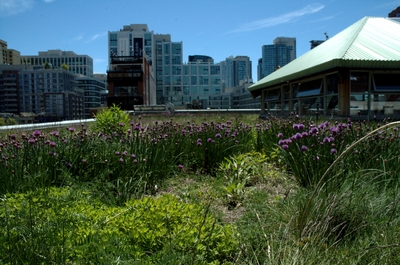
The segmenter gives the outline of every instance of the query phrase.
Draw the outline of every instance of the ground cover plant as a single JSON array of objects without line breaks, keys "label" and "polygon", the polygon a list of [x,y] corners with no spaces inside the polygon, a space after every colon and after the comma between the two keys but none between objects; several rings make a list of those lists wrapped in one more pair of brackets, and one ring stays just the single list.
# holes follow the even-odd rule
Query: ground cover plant
[{"label": "ground cover plant", "polygon": [[0,196],[0,264],[248,264],[395,264],[400,262],[399,247],[399,208],[400,145],[399,122],[352,119],[322,120],[296,116],[259,120],[257,116],[240,114],[156,115],[130,116],[114,106],[96,116],[96,123],[72,127],[30,131],[2,131],[0,142]]}]

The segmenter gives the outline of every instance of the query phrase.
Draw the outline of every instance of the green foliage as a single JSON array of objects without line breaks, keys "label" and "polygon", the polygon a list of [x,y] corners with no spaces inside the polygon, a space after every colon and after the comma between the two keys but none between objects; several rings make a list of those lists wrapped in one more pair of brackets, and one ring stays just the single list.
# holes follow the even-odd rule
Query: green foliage
[{"label": "green foliage", "polygon": [[62,264],[66,263],[81,264],[111,264],[118,260],[122,262],[140,261],[146,264],[153,264],[160,261],[168,256],[176,256],[179,252],[179,259],[189,261],[185,264],[200,264],[204,262],[223,262],[231,259],[237,246],[235,239],[235,229],[229,225],[221,226],[215,219],[208,210],[197,205],[183,203],[170,194],[155,198],[146,197],[140,200],[129,201],[124,207],[115,207],[104,205],[89,192],[82,189],[77,190],[65,189],[51,189],[47,191],[31,192],[24,194],[16,194],[4,196],[0,204],[0,246],[0,263],[36,264],[47,263]]},{"label": "green foliage", "polygon": [[13,118],[6,118],[0,117],[0,126],[16,125],[19,123]]},{"label": "green foliage", "polygon": [[[400,236],[399,193],[400,152],[399,145],[399,123],[380,123],[328,121],[319,124],[296,117],[260,121],[248,118],[246,122],[256,122],[255,126],[244,123],[240,116],[207,115],[189,116],[142,116],[121,124],[113,111],[107,109],[102,128],[85,124],[78,128],[68,128],[58,131],[11,132],[3,131],[0,141],[0,193],[3,199],[0,205],[0,263],[28,263],[117,264],[216,264],[233,261],[238,264],[399,264],[398,240]],[[299,186],[289,185],[288,172]],[[180,199],[170,195],[156,197],[165,192],[177,194]],[[175,183],[172,189],[165,187],[166,183]],[[218,218],[214,218],[209,212],[219,212]],[[220,219],[233,225],[220,225]],[[114,106],[117,113],[122,111]]]},{"label": "green foliage", "polygon": [[114,133],[121,134],[126,133],[128,128],[129,128],[130,118],[128,113],[122,110],[115,104],[108,108],[101,111],[95,115],[94,129],[105,134],[110,135]]},{"label": "green foliage", "polygon": [[61,68],[68,71],[69,70],[69,66],[67,64],[63,63],[61,66]]},{"label": "green foliage", "polygon": [[225,179],[226,185],[223,189],[226,195],[228,207],[235,207],[244,201],[246,193],[246,187],[255,185],[268,179],[278,177],[279,175],[278,171],[271,162],[271,158],[264,154],[257,152],[251,152],[249,153],[238,154],[225,159],[219,166],[219,175]]}]

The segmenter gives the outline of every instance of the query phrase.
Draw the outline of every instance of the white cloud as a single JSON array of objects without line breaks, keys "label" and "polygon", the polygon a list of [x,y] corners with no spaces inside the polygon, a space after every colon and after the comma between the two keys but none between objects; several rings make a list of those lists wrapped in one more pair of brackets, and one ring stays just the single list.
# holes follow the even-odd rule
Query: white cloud
[{"label": "white cloud", "polygon": [[317,12],[324,8],[324,5],[316,3],[316,4],[307,5],[307,6],[299,10],[298,10],[285,14],[275,17],[268,18],[252,22],[244,25],[230,32],[230,33],[239,32],[245,32],[257,30],[264,28],[275,26],[281,24],[290,22],[300,17]]},{"label": "white cloud", "polygon": [[100,37],[104,36],[108,33],[106,32],[101,32],[103,33],[96,34],[94,35],[86,41],[86,43],[89,42],[91,42],[95,40]]},{"label": "white cloud", "polygon": [[71,40],[73,41],[78,41],[83,39],[84,36],[85,35],[81,34],[76,37]]},{"label": "white cloud", "polygon": [[0,0],[0,16],[4,17],[9,16],[15,15],[21,13],[22,13],[32,8],[34,4],[34,0]]},{"label": "white cloud", "polygon": [[45,3],[50,3],[56,1],[54,0],[44,0]]}]

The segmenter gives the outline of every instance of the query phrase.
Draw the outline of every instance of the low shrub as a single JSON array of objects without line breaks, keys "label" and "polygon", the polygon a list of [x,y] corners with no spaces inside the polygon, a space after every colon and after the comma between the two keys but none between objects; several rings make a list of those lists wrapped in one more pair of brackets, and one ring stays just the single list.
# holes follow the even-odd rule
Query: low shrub
[{"label": "low shrub", "polygon": [[123,134],[127,132],[129,126],[130,120],[129,114],[121,109],[115,104],[107,109],[102,110],[95,115],[94,129],[108,135],[110,135],[114,133],[119,134]]},{"label": "low shrub", "polygon": [[142,199],[128,201],[124,207],[114,207],[103,204],[89,192],[82,189],[52,188],[51,190],[8,195],[3,197],[0,204],[0,264],[14,263],[23,264],[39,264],[46,263],[63,264],[67,263],[80,264],[111,264],[118,260],[122,262],[141,261],[145,264],[153,264],[168,256],[180,254],[180,259],[185,260],[184,264],[216,261],[221,263],[231,260],[237,246],[235,230],[231,225],[220,225],[211,214],[207,207],[182,202],[175,196],[168,194],[158,197],[146,197]]}]

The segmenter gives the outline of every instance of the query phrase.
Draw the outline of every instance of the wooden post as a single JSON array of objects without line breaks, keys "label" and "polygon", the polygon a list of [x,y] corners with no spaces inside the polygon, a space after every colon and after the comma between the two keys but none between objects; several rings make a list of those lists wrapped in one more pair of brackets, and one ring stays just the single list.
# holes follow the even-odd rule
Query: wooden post
[{"label": "wooden post", "polygon": [[339,116],[350,116],[350,73],[348,69],[339,72],[338,93],[338,100]]},{"label": "wooden post", "polygon": [[261,115],[265,115],[266,114],[265,109],[265,90],[262,90],[261,93],[261,98],[260,96],[261,104],[260,103],[261,110]]}]

